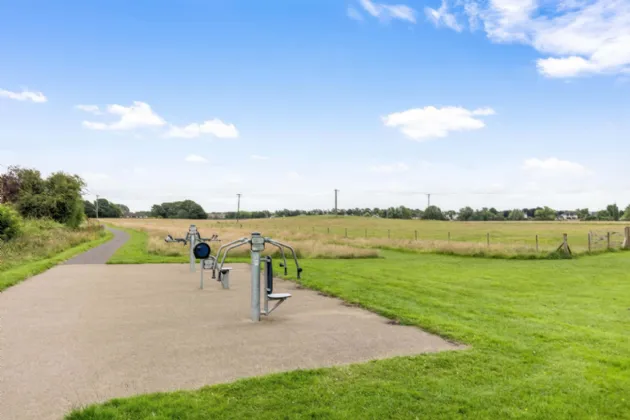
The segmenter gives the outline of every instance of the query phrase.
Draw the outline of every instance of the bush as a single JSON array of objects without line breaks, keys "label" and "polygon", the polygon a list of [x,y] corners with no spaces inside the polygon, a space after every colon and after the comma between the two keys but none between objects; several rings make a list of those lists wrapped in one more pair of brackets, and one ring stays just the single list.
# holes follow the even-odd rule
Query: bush
[{"label": "bush", "polygon": [[0,240],[7,241],[19,235],[21,231],[21,219],[18,213],[10,207],[4,205],[0,205]]}]

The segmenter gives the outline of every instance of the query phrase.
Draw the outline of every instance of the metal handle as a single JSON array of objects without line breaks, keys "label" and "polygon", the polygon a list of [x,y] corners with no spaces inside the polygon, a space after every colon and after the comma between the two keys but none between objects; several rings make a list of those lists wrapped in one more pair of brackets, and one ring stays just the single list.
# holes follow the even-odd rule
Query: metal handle
[{"label": "metal handle", "polygon": [[266,241],[276,246],[280,246],[288,248],[292,253],[293,257],[297,270],[297,279],[300,279],[301,277],[302,268],[299,265],[297,257],[295,252],[294,249],[290,246],[281,242],[269,239]]},{"label": "metal handle", "polygon": [[[241,246],[246,244],[250,242],[250,239],[245,237],[238,240],[234,241],[230,244],[226,244],[226,246],[222,246],[221,248],[225,248],[221,262],[218,269],[219,273],[219,278],[220,280],[221,272],[225,259],[227,255],[230,250]],[[217,253],[217,260],[219,256]],[[216,268],[216,263],[215,266]]]},{"label": "metal handle", "polygon": [[284,262],[279,265],[284,268],[284,273],[285,277],[288,274],[287,263],[285,255],[284,248],[281,246],[272,242],[269,238],[265,238],[266,241],[272,245],[276,246],[279,250],[280,250],[283,261]]}]

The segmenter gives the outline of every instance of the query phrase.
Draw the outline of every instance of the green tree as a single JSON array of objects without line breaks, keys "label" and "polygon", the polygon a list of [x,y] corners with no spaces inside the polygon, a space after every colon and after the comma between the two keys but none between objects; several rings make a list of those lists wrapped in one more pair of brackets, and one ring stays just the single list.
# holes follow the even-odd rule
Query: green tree
[{"label": "green tree", "polygon": [[430,220],[444,220],[444,216],[440,208],[436,206],[432,205],[426,208],[423,215],[423,219]]},{"label": "green tree", "polygon": [[555,220],[556,218],[556,211],[547,206],[543,207],[545,208],[537,209],[535,212],[535,218],[538,220],[543,220],[548,221]]},{"label": "green tree", "polygon": [[514,209],[508,214],[508,219],[512,221],[516,221],[525,220],[525,214],[522,210],[518,209]]},{"label": "green tree", "polygon": [[458,214],[458,220],[462,221],[466,221],[471,220],[474,214],[474,210],[470,207],[466,206],[468,207],[461,208]]},{"label": "green tree", "polygon": [[[162,203],[161,205],[152,205],[151,214],[153,217],[177,219],[207,219],[207,214],[203,208],[197,203],[191,200],[185,200],[185,201]],[[293,211],[285,210],[290,214],[282,214],[285,215],[297,215],[301,213],[298,211]],[[241,213],[245,219],[245,212],[241,212]]]},{"label": "green tree", "polygon": [[91,201],[85,200],[84,201],[84,209],[85,215],[89,218],[96,218],[96,210],[95,205]]},{"label": "green tree", "polygon": [[590,212],[588,208],[584,208],[582,209],[578,209],[575,211],[577,215],[579,220],[587,220],[590,215]]},{"label": "green tree", "polygon": [[98,218],[119,218],[122,216],[122,212],[120,208],[115,204],[111,202],[104,198],[100,198],[97,200],[98,204]]},{"label": "green tree", "polygon": [[599,210],[596,215],[596,219],[602,221],[608,221],[613,220],[608,210]]},{"label": "green tree", "polygon": [[623,213],[623,220],[630,220],[630,205],[628,205],[625,209]]},{"label": "green tree", "polygon": [[122,212],[122,216],[128,216],[131,212],[128,206],[121,204],[115,204],[121,211]]},{"label": "green tree", "polygon": [[5,205],[0,205],[0,241],[7,241],[12,239],[21,233],[21,220],[19,214],[13,209],[9,206]]},{"label": "green tree", "polygon": [[606,209],[612,220],[617,221],[620,219],[620,211],[617,205],[618,204],[610,204],[612,205],[608,205]]}]

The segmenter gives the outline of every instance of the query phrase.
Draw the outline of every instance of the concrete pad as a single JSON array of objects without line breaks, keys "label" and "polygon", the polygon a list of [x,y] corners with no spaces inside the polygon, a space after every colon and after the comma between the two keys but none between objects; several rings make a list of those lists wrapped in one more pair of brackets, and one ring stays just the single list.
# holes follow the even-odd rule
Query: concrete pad
[{"label": "concrete pad", "polygon": [[288,292],[294,295],[268,318],[257,324],[249,320],[250,285],[248,265],[232,265],[231,290],[223,290],[219,283],[208,278],[205,290],[198,290],[199,273],[189,273],[189,265],[62,265],[0,293],[0,419],[59,419],[72,408],[113,398],[149,392],[189,389],[251,376],[290,370],[339,365],[397,356],[463,348],[415,328],[388,324],[386,319],[365,310],[343,305],[340,300],[321,296],[316,292],[298,288],[294,283],[277,280],[273,292]]}]

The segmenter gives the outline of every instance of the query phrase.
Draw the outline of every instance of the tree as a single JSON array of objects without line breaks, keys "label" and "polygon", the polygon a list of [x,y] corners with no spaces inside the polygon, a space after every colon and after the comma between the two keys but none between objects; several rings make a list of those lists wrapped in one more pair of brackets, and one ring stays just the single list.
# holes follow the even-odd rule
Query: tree
[{"label": "tree", "polygon": [[440,208],[436,206],[432,205],[427,207],[424,212],[423,219],[430,220],[444,220],[444,216]]},{"label": "tree", "polygon": [[545,208],[540,208],[535,211],[535,218],[538,220],[543,220],[548,221],[555,220],[556,218],[556,211],[547,206],[543,207]]},{"label": "tree", "polygon": [[192,200],[186,200],[184,201],[164,203],[160,205],[153,205],[151,211],[152,217],[178,219],[207,219],[207,214],[201,206]]},{"label": "tree", "polygon": [[111,202],[104,198],[100,198],[97,200],[98,204],[98,218],[119,218],[122,216],[122,212],[120,208],[115,204]]},{"label": "tree", "polygon": [[17,212],[9,206],[0,204],[0,241],[7,241],[12,239],[21,233],[21,220]]},{"label": "tree", "polygon": [[576,213],[579,220],[587,220],[590,215],[590,212],[588,208],[584,208],[582,209],[578,209],[574,212]]},{"label": "tree", "polygon": [[128,206],[121,204],[115,204],[121,211],[122,212],[122,216],[128,216],[131,212]]},{"label": "tree", "polygon": [[474,212],[474,210],[470,207],[465,207],[461,209],[460,208],[458,216],[458,220],[463,221],[467,221],[472,219]]},{"label": "tree", "polygon": [[630,220],[630,205],[628,205],[625,209],[623,213],[623,220]]},{"label": "tree", "polygon": [[611,219],[611,220],[618,221],[620,218],[620,211],[617,205],[618,204],[612,204],[607,206],[607,211]]},{"label": "tree", "polygon": [[525,220],[525,214],[522,210],[516,209],[515,209],[509,212],[508,219],[512,221],[516,221]]},{"label": "tree", "polygon": [[95,205],[91,201],[85,200],[83,202],[84,206],[84,210],[86,217],[91,218],[96,218],[96,209]]},{"label": "tree", "polygon": [[445,217],[449,220],[455,220],[457,213],[453,210],[449,210],[445,212],[444,213]]},{"label": "tree", "polygon": [[608,221],[613,220],[608,210],[599,210],[596,215],[596,219],[602,221]]}]

